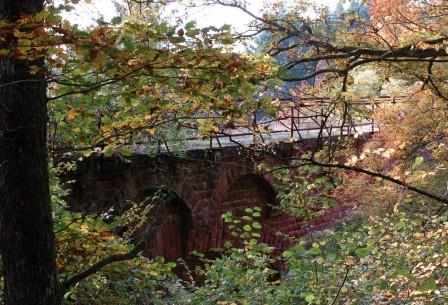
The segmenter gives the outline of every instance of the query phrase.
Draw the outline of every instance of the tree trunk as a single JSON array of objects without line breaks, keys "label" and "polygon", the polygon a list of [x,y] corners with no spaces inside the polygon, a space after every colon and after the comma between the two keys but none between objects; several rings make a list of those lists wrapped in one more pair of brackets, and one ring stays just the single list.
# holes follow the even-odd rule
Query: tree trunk
[{"label": "tree trunk", "polygon": [[[43,67],[43,59],[32,62],[10,58],[0,58],[0,252],[2,256],[4,283],[4,305],[58,305],[54,238],[52,230],[46,139],[47,113],[46,84],[42,73],[30,74],[28,68],[32,65]],[[43,9],[43,0],[0,0],[0,18],[6,19],[12,22],[18,19],[21,13],[33,14]]]}]

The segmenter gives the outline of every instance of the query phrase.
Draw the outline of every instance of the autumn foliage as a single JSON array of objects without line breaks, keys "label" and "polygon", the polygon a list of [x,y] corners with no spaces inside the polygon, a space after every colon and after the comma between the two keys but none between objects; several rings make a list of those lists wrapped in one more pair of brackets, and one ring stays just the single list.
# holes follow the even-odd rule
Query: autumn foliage
[{"label": "autumn foliage", "polygon": [[[41,149],[29,156],[30,148],[5,158],[9,145],[0,146],[0,169],[3,177],[21,177],[26,185],[41,186],[43,197],[34,199],[41,203],[49,251],[47,262],[57,268],[57,281],[51,280],[53,287],[47,287],[55,304],[226,304],[445,304],[448,297],[447,209],[448,199],[447,117],[448,7],[444,0],[385,0],[352,1],[349,9],[334,13],[310,1],[271,4],[261,13],[251,11],[243,0],[206,0],[201,4],[231,7],[254,18],[247,32],[237,34],[229,26],[200,28],[194,21],[171,20],[158,13],[172,1],[118,1],[118,17],[86,27],[72,24],[62,16],[77,7],[78,1],[48,2],[43,9],[27,10],[26,2],[18,14],[0,13],[0,140],[29,145],[27,128],[39,126]],[[303,97],[322,97],[320,120],[322,126],[313,150],[293,154],[300,149],[300,139],[290,138],[292,157],[275,155],[268,145],[247,148],[252,159],[258,153],[267,153],[282,165],[278,168],[259,168],[278,176],[278,205],[271,207],[308,218],[338,202],[352,207],[352,214],[333,228],[298,239],[286,236],[294,246],[277,256],[275,249],[257,242],[259,209],[246,211],[248,215],[223,214],[223,219],[241,240],[242,248],[228,242],[213,261],[195,252],[203,267],[184,282],[171,273],[175,263],[159,258],[150,260],[139,255],[144,244],[117,232],[147,215],[89,215],[72,212],[66,201],[72,181],[61,182],[59,176],[74,170],[77,159],[107,155],[122,160],[133,153],[133,144],[144,145],[145,153],[157,156],[162,143],[172,142],[178,149],[167,153],[182,153],[184,141],[193,134],[205,139],[237,124],[248,124],[249,117],[258,111],[273,115],[281,102],[278,96],[288,100],[288,107],[303,107]],[[24,281],[16,281],[15,262],[34,263],[22,255],[15,257],[6,250],[1,254],[4,262],[0,275],[8,285],[0,284],[0,299],[5,298],[6,305],[14,305],[12,295],[20,283],[31,296],[42,294],[41,281],[28,286]],[[21,183],[0,189],[0,228],[13,223],[4,217],[4,211],[14,211],[23,195],[16,192]],[[37,179],[24,168],[8,168],[8,162],[35,164],[38,156],[43,179]],[[14,214],[24,225],[39,205],[31,205],[26,197],[23,213]],[[264,35],[256,52],[237,52],[234,47],[250,43],[260,35]],[[355,121],[375,119],[372,134],[364,134],[355,128]],[[336,117],[342,128],[330,137],[325,122]],[[39,112],[26,105],[37,96],[43,101]],[[2,238],[2,245],[20,245],[16,238]],[[389,95],[389,103],[377,104],[375,95]],[[13,64],[25,78],[16,79],[15,69],[3,69]],[[45,230],[30,230],[28,238],[41,233]],[[35,270],[45,277],[47,271],[39,265]],[[202,279],[201,286],[194,282],[197,275]],[[0,185],[15,180],[3,178]],[[353,130],[348,137],[342,129]],[[45,170],[49,160],[50,178]],[[51,187],[51,212],[48,191]]]}]

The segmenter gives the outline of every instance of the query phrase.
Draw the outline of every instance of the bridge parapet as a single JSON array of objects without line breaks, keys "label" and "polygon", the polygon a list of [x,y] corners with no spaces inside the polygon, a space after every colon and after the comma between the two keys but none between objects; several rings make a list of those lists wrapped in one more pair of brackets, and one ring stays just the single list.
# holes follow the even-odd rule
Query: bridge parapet
[{"label": "bridge parapet", "polygon": [[[152,141],[152,135],[148,135],[143,131],[131,134],[127,140],[134,153],[148,154],[148,145],[158,145],[158,152],[169,152],[173,150],[170,146],[183,142],[183,150],[209,149],[233,146],[242,146],[280,142],[296,142],[305,141],[310,139],[358,135],[377,132],[379,128],[372,115],[375,109],[382,106],[396,103],[403,99],[399,97],[381,96],[378,97],[361,99],[346,103],[347,109],[356,109],[365,115],[356,117],[344,113],[344,109],[337,109],[335,101],[328,98],[303,97],[299,99],[278,101],[279,107],[275,118],[261,111],[251,113],[245,123],[237,122],[228,122],[204,139],[198,131],[199,120],[210,118],[210,114],[195,116],[187,119],[189,125],[194,126],[188,134],[182,139],[176,139],[176,143],[164,140]],[[219,113],[214,113],[215,118],[219,118]]]}]

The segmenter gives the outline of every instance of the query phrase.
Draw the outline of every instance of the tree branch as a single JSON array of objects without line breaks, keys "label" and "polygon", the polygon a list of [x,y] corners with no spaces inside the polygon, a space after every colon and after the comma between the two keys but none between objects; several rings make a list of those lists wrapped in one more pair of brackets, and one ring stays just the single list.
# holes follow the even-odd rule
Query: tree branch
[{"label": "tree branch", "polygon": [[79,282],[90,276],[94,274],[104,267],[108,265],[116,262],[129,260],[134,258],[143,250],[145,245],[144,241],[141,241],[128,252],[123,254],[115,254],[105,258],[105,259],[101,260],[88,268],[62,282],[61,287],[62,291],[64,292]]},{"label": "tree branch", "polygon": [[309,159],[305,158],[306,159],[301,159],[319,166],[327,168],[337,168],[365,174],[373,177],[377,177],[382,179],[404,187],[414,192],[424,196],[428,198],[433,199],[448,206],[448,197],[435,193],[413,186],[407,183],[389,176],[376,172],[371,171],[366,169],[352,166],[348,166],[343,164],[331,163],[322,163],[313,159]]}]

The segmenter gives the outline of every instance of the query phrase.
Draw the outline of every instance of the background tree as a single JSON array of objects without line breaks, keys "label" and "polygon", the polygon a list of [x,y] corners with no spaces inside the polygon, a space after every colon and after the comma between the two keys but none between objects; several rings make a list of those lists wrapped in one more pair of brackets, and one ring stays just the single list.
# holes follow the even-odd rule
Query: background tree
[{"label": "background tree", "polygon": [[[388,81],[393,74],[410,82],[421,82],[421,87],[412,87],[418,90],[429,88],[440,98],[447,100],[445,95],[446,87],[444,80],[446,76],[443,71],[448,55],[444,47],[448,38],[441,25],[446,23],[444,11],[447,7],[443,1],[437,1],[433,4],[423,1],[401,1],[400,5],[406,6],[405,13],[398,12],[395,7],[382,1],[362,2],[356,10],[349,10],[344,14],[344,18],[333,18],[328,9],[317,6],[309,1],[301,1],[290,7],[287,13],[280,18],[267,12],[258,15],[248,10],[242,1],[205,1],[210,4],[217,4],[236,8],[254,17],[253,35],[269,30],[272,34],[268,54],[272,56],[287,54],[290,60],[279,69],[279,78],[286,82],[304,82],[321,76],[324,81],[318,91],[308,90],[310,94],[323,92],[332,98],[332,104],[326,111],[328,118],[332,113],[342,117],[342,124],[350,124],[361,112],[368,113],[365,109],[360,109],[353,104],[363,93],[349,90],[353,85],[353,72],[362,67],[372,69],[380,73],[380,80]],[[314,154],[307,160],[326,167],[341,166],[333,163],[334,152],[342,141],[336,141],[333,148],[327,147],[326,160],[317,161]],[[311,63],[316,69],[309,69],[304,76],[292,77],[289,71],[301,67],[308,67]],[[361,7],[371,5],[370,10],[373,18],[366,20],[365,10]],[[434,193],[429,196],[443,202],[448,202],[445,198]],[[294,42],[285,47],[283,41],[294,38]],[[393,182],[400,182],[395,179],[388,179]],[[412,96],[415,92],[405,92]],[[302,26],[296,27],[298,21]]]}]

